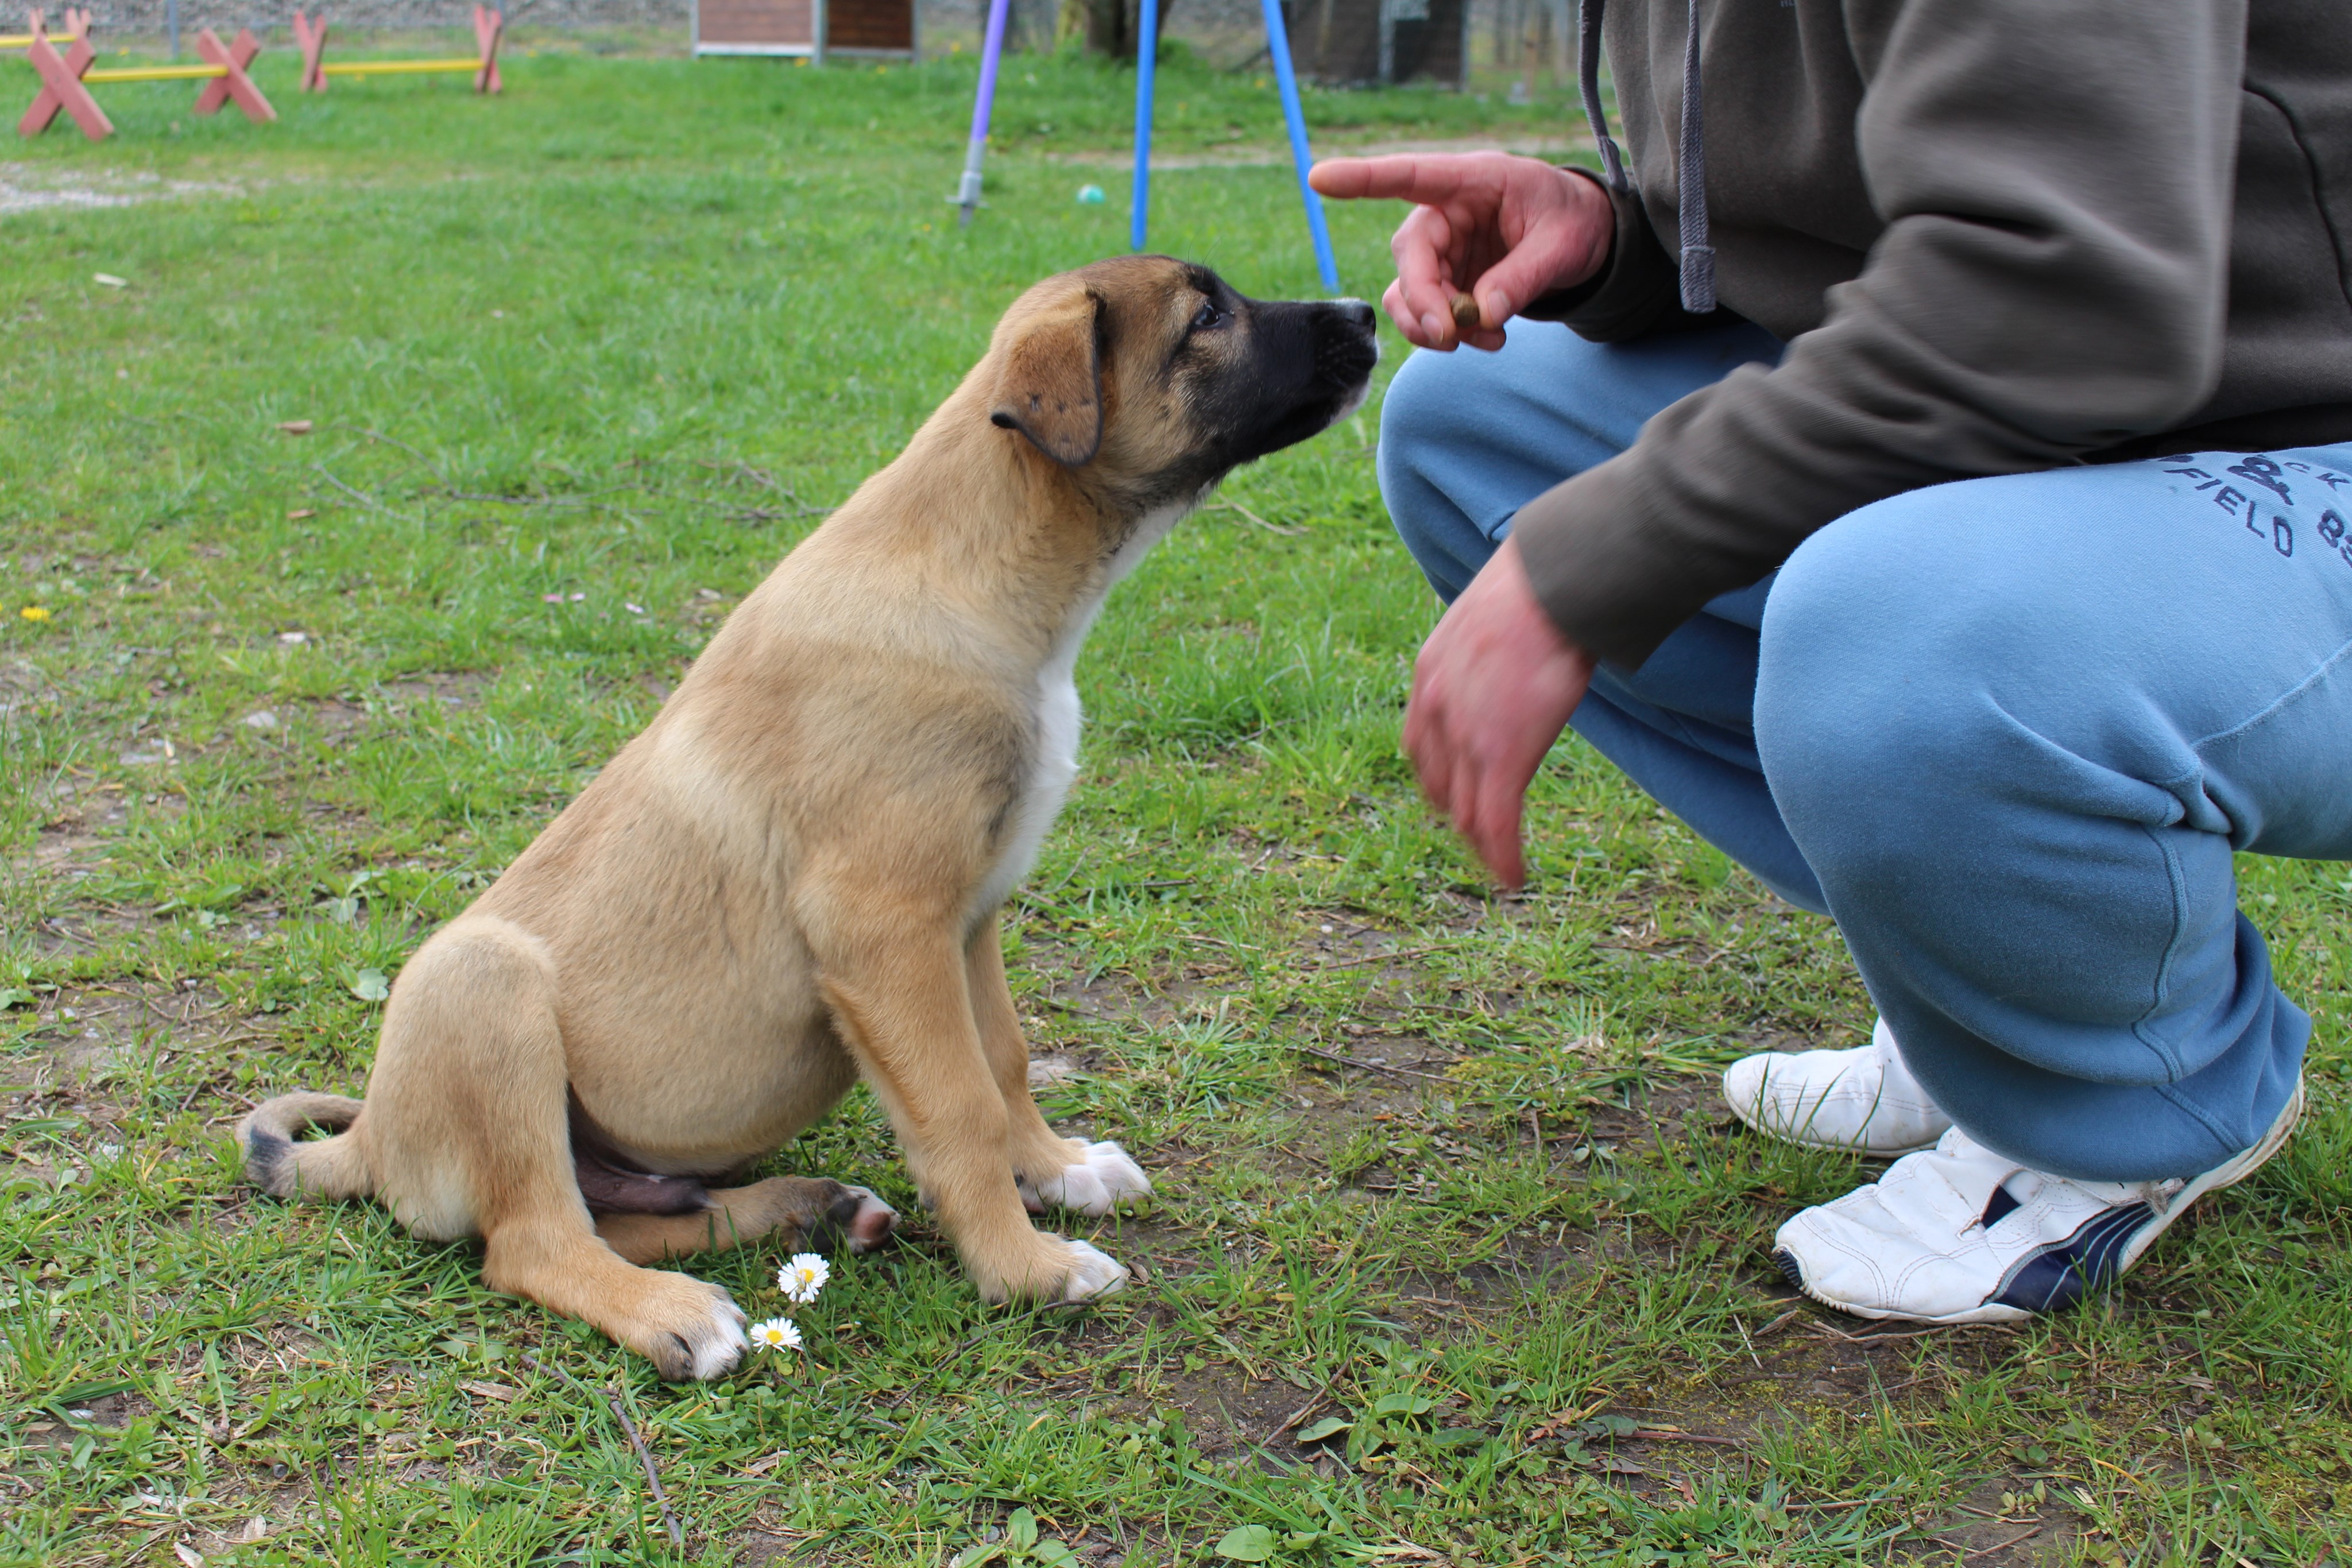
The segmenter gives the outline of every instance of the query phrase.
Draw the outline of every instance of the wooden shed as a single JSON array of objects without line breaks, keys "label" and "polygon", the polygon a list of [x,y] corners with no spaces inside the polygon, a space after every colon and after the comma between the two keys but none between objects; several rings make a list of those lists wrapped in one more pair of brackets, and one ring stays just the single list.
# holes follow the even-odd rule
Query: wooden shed
[{"label": "wooden shed", "polygon": [[916,0],[696,0],[693,16],[695,55],[806,56],[821,63],[830,55],[913,58],[918,47]]},{"label": "wooden shed", "polygon": [[1458,88],[1465,83],[1468,54],[1468,0],[1284,0],[1294,57],[1300,74],[1332,86],[1432,80]]}]

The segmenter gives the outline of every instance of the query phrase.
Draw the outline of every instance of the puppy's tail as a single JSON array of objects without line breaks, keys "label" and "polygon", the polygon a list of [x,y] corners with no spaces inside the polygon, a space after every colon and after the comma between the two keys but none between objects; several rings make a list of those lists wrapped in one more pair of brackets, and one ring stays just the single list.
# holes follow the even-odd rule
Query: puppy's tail
[{"label": "puppy's tail", "polygon": [[[377,1186],[363,1137],[355,1125],[365,1108],[362,1100],[314,1092],[292,1092],[265,1101],[238,1123],[235,1133],[245,1157],[247,1180],[280,1197],[310,1197],[334,1199],[371,1196]],[[297,1142],[297,1134],[310,1127],[328,1128],[335,1134],[320,1140]]]}]

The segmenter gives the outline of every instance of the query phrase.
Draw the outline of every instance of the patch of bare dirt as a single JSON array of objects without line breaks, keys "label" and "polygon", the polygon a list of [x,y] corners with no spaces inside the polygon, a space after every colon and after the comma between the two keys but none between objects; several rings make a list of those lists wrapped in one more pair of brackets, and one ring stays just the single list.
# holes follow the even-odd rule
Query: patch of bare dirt
[{"label": "patch of bare dirt", "polygon": [[488,672],[435,672],[381,684],[369,694],[369,706],[372,709],[379,700],[394,712],[423,706],[455,711],[478,707],[482,693],[496,677]]},{"label": "patch of bare dirt", "polygon": [[128,820],[124,786],[115,783],[77,786],[70,779],[60,779],[45,803],[53,814],[37,833],[31,850],[16,858],[16,869],[21,873],[73,880],[86,876],[94,869],[92,862],[106,835]]},{"label": "patch of bare dirt", "polygon": [[151,172],[72,169],[18,163],[0,163],[0,216],[53,208],[92,209],[123,207],[152,201],[201,195],[242,194],[242,188],[231,184],[167,179]]},{"label": "patch of bare dirt", "polygon": [[88,1179],[90,1161],[116,1157],[128,1144],[133,1098],[146,1070],[179,1061],[178,1078],[188,1085],[176,1108],[230,1113],[249,1102],[236,1093],[230,1075],[241,1056],[276,1049],[268,1021],[237,1014],[207,985],[123,982],[36,991],[36,1030],[0,1065],[0,1174],[53,1186]]}]

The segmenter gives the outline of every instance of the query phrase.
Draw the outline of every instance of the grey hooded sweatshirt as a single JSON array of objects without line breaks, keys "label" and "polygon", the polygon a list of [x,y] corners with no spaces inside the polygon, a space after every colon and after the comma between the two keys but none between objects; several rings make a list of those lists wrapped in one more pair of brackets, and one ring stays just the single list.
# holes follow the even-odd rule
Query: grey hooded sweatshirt
[{"label": "grey hooded sweatshirt", "polygon": [[[1713,596],[1762,579],[1815,529],[1868,503],[1937,482],[2206,448],[2253,451],[2352,438],[2352,0],[1611,0],[1600,29],[1616,82],[1628,157],[1611,257],[1596,277],[1527,309],[1600,341],[1623,340],[1738,314],[1789,342],[1778,368],[1746,367],[1660,412],[1630,450],[1528,502],[1513,526],[1538,597],[1569,637],[1608,660],[1633,666]],[[1689,313],[1710,291],[1680,267],[1683,144],[1702,127],[1693,242],[1711,248],[1714,317]],[[1685,117],[1685,74],[1702,83],[1696,115]]]}]

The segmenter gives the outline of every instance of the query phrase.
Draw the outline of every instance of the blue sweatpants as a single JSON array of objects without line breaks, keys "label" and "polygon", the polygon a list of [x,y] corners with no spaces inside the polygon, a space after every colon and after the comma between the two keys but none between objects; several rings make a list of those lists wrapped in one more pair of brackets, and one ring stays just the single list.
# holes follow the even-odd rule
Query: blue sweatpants
[{"label": "blue sweatpants", "polygon": [[[1715,600],[1636,670],[1603,666],[1573,719],[1574,728],[1656,800],[1790,902],[1834,916],[1912,1071],[1945,1111],[1978,1141],[2035,1169],[2076,1179],[2154,1180],[2200,1174],[2255,1143],[2292,1095],[2312,1025],[2273,983],[2263,938],[2237,911],[2232,851],[2352,860],[2352,444],[2254,455],[2220,453],[1943,484],[1864,507],[1812,535],[1770,580]],[[1400,535],[1442,597],[1451,601],[1498,545],[1525,500],[1630,445],[1651,414],[1743,362],[1776,361],[1782,345],[1751,325],[1616,345],[1590,344],[1559,325],[1514,321],[1500,352],[1414,353],[1392,381],[1382,413],[1379,478]]]}]

